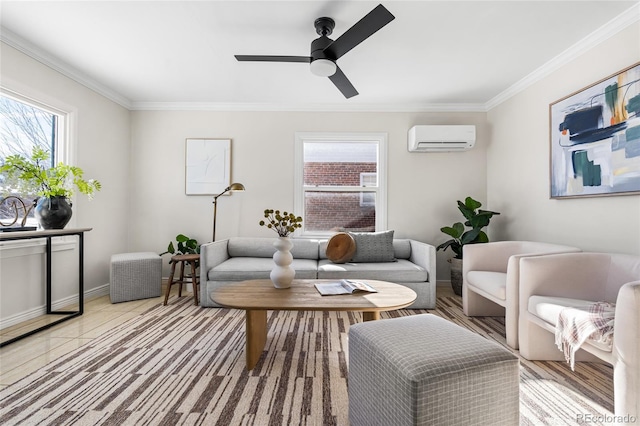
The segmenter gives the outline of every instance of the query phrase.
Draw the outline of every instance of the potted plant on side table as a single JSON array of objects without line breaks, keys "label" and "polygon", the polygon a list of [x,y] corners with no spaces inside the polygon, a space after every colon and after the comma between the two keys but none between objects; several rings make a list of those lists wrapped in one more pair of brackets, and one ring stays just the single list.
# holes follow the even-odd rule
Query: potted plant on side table
[{"label": "potted plant on side table", "polygon": [[189,237],[179,233],[176,237],[176,246],[171,240],[169,243],[166,251],[160,254],[160,256],[167,254],[200,254],[200,244],[198,244],[197,240]]},{"label": "potted plant on side table", "polygon": [[449,248],[454,252],[455,256],[448,261],[451,263],[451,283],[455,294],[461,297],[463,280],[462,273],[463,249],[464,244],[472,244],[489,242],[488,236],[482,229],[489,225],[491,219],[494,215],[498,215],[501,213],[479,209],[483,205],[478,201],[468,196],[463,204],[459,199],[457,202],[458,208],[466,220],[464,224],[461,222],[457,222],[450,226],[443,227],[439,230],[453,238],[444,242],[437,247],[437,250],[445,250]]},{"label": "potted plant on side table", "polygon": [[0,172],[4,177],[4,182],[7,187],[16,192],[36,194],[40,196],[35,200],[36,206],[34,212],[36,218],[43,229],[63,229],[70,220],[72,213],[71,204],[68,199],[74,194],[74,187],[81,193],[86,195],[91,199],[94,192],[101,190],[101,183],[93,179],[84,180],[82,168],[65,164],[61,162],[54,166],[47,165],[50,155],[48,151],[34,146],[31,157],[27,158],[19,154],[7,156],[0,168]]},{"label": "potted plant on side table", "polygon": [[[169,264],[171,268],[165,294],[164,305],[167,305],[170,291],[173,284],[179,284],[179,289],[178,296],[182,297],[182,285],[187,284],[187,290],[193,292],[194,298],[194,304],[198,305],[198,286],[199,278],[197,272],[199,265],[200,244],[194,239],[179,233],[176,237],[176,244],[170,241],[166,251],[159,255],[172,254]],[[175,279],[176,264],[180,264],[180,270],[178,279]],[[185,263],[190,267],[190,274],[185,272]]]},{"label": "potted plant on side table", "polygon": [[[200,255],[200,245],[197,240],[182,234],[178,234],[176,237],[176,244],[172,241],[169,242],[167,250],[159,255],[160,256],[167,254],[172,254],[171,258],[168,265],[172,265],[176,262],[173,256],[184,255]],[[195,268],[199,267],[199,259],[194,262]],[[196,271],[195,269],[191,271],[191,277],[196,276]],[[175,264],[172,268],[172,275],[175,271]],[[181,268],[185,268],[183,264]]]}]

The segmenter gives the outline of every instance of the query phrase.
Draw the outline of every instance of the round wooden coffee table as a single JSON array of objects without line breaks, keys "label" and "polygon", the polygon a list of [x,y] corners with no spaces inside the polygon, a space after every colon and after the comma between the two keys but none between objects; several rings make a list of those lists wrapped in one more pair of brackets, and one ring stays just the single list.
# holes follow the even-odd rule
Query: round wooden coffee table
[{"label": "round wooden coffee table", "polygon": [[215,290],[211,294],[211,299],[223,307],[242,309],[246,311],[246,363],[248,371],[253,369],[263,352],[267,337],[267,310],[362,311],[364,321],[380,319],[380,312],[400,309],[409,306],[417,297],[416,293],[408,287],[388,282],[368,279],[362,280],[376,289],[378,293],[361,292],[345,295],[321,296],[313,284],[323,282],[335,282],[340,280],[294,280],[290,289],[278,289],[267,279],[245,281],[229,284]]}]

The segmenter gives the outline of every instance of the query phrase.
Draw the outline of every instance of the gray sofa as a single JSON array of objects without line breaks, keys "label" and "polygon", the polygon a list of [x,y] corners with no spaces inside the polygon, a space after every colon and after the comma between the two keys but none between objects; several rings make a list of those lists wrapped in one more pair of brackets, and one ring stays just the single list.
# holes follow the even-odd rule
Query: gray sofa
[{"label": "gray sofa", "polygon": [[[408,308],[417,309],[435,309],[436,267],[434,246],[411,239],[393,239],[394,262],[357,263],[351,262],[337,264],[328,259],[326,255],[327,240],[307,239],[293,239],[294,244],[291,252],[294,259],[292,265],[296,272],[296,279],[375,279],[397,283],[413,289],[417,294],[417,300]],[[200,282],[200,304],[204,307],[219,307],[210,297],[210,293],[217,288],[235,282],[252,279],[269,279],[270,272],[274,265],[272,257],[275,252],[273,245],[275,238],[259,238],[237,237],[201,245]]]}]

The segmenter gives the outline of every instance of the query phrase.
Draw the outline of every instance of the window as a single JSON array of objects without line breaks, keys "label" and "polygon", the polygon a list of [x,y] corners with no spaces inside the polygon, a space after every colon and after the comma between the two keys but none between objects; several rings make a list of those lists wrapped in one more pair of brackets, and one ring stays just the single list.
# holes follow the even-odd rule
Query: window
[{"label": "window", "polygon": [[386,229],[386,134],[352,133],[296,133],[296,173],[295,212],[304,218],[302,235],[307,236],[325,236],[337,231],[351,231],[370,232]]},{"label": "window", "polygon": [[[34,146],[48,151],[51,155],[49,161],[52,166],[56,160],[58,135],[65,119],[63,115],[35,102],[26,100],[15,94],[10,94],[3,90],[0,94],[0,162],[3,162],[5,157],[17,154],[27,157],[31,157]],[[37,197],[35,193],[19,193],[4,176],[0,175],[0,194],[1,198],[12,196],[18,197],[24,201],[28,209]],[[18,209],[17,215],[21,219],[24,215],[22,206],[11,201],[0,204],[0,220],[4,226],[10,224],[16,217],[15,204]],[[37,225],[31,209],[26,225]],[[20,221],[14,225],[20,225]]]},{"label": "window", "polygon": [[[360,187],[373,187],[377,186],[377,172],[361,172],[360,175]],[[362,192],[360,198],[360,207],[375,206],[375,193],[371,192]]]}]

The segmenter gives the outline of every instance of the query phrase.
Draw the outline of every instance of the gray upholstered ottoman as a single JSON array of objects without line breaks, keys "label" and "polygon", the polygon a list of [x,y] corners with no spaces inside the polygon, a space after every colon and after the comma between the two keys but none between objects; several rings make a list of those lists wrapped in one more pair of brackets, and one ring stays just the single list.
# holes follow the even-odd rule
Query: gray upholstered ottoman
[{"label": "gray upholstered ottoman", "polygon": [[519,359],[503,347],[435,315],[424,314],[414,316],[361,323],[351,326],[349,333],[349,371],[348,376],[349,418],[352,426],[368,425],[428,425],[432,426],[455,425],[519,425]]},{"label": "gray upholstered ottoman", "polygon": [[113,254],[111,258],[110,277],[110,295],[111,303],[116,303],[134,300],[161,296],[162,292],[162,259],[157,253],[149,252],[140,252],[136,253]]}]

